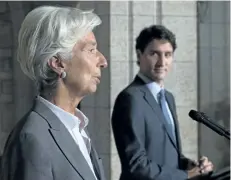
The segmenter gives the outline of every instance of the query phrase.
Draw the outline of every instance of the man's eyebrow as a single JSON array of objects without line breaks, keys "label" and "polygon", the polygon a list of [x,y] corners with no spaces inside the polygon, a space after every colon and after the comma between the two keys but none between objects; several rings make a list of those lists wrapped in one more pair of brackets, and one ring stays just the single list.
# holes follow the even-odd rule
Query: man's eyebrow
[{"label": "man's eyebrow", "polygon": [[[151,52],[161,53],[161,51],[152,49],[150,49],[150,53]],[[173,53],[173,51],[164,51],[164,53]]]}]

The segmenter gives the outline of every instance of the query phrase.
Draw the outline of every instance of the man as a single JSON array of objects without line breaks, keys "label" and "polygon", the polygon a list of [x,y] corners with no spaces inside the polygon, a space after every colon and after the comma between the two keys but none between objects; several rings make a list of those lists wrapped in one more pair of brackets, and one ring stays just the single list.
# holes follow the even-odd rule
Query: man
[{"label": "man", "polygon": [[121,162],[122,168],[121,180],[184,180],[188,178],[196,177],[202,173],[211,171],[213,167],[212,163],[204,156],[199,163],[188,159],[182,155],[178,123],[177,118],[175,101],[173,95],[164,88],[164,79],[170,69],[173,59],[173,55],[176,48],[176,41],[173,33],[163,26],[155,25],[150,27],[143,29],[136,40],[136,48],[139,68],[139,72],[132,83],[121,92],[116,99],[112,116],[112,126],[116,145]]},{"label": "man", "polygon": [[93,29],[101,23],[100,18],[92,12],[82,11],[76,8],[47,6],[43,6],[35,9],[28,14],[23,22],[19,34],[18,43],[18,58],[23,72],[37,84],[39,89],[39,94],[34,103],[32,108],[19,122],[14,128],[9,137],[6,143],[2,159],[1,168],[1,180],[105,180],[102,163],[88,135],[87,130],[88,119],[80,110],[76,108],[84,96],[95,92],[100,81],[101,73],[101,69],[107,66],[106,58],[98,51]]}]

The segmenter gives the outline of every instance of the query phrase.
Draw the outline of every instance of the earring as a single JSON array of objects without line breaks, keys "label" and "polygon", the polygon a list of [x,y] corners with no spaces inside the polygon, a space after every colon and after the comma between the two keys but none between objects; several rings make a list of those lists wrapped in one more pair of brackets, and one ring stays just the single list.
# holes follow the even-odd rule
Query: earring
[{"label": "earring", "polygon": [[64,71],[62,72],[61,73],[60,78],[64,79],[66,76],[67,75],[65,71]]}]

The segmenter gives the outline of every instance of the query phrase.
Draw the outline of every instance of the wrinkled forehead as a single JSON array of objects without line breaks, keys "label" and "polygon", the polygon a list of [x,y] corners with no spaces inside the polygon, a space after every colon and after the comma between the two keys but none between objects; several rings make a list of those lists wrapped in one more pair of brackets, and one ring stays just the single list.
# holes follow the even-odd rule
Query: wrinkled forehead
[{"label": "wrinkled forehead", "polygon": [[90,32],[88,33],[84,36],[83,37],[81,40],[81,41],[92,45],[96,45],[96,40],[95,36],[93,32]]},{"label": "wrinkled forehead", "polygon": [[92,46],[97,46],[97,42],[95,36],[93,32],[90,32],[85,35],[76,43],[75,48],[78,47],[82,48],[89,45]]}]

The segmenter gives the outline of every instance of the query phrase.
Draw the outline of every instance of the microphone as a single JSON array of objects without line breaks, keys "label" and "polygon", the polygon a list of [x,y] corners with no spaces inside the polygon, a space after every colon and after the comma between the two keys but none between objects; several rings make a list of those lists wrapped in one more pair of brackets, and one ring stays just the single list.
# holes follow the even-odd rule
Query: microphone
[{"label": "microphone", "polygon": [[194,110],[192,110],[189,112],[189,116],[194,120],[198,122],[203,124],[217,133],[222,136],[224,136],[228,139],[230,140],[230,132],[226,131],[225,129],[211,121],[209,119],[205,114]]}]

